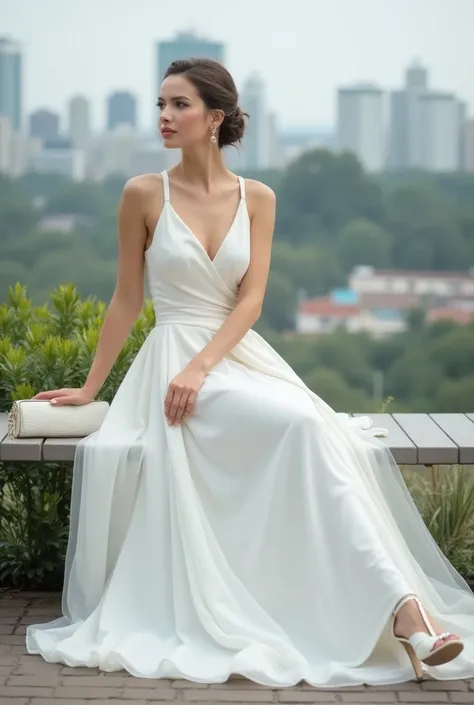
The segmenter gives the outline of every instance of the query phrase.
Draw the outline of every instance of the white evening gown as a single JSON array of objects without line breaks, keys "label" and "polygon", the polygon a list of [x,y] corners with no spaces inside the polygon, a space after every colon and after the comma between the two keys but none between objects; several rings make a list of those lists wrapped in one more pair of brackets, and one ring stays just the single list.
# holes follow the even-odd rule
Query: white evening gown
[{"label": "white evening gown", "polygon": [[474,677],[474,594],[436,546],[415,507],[392,456],[366,420],[341,417],[310,391],[279,355],[253,330],[208,375],[196,401],[195,412],[180,426],[168,427],[162,407],[169,382],[210,340],[236,304],[236,289],[250,262],[250,227],[242,178],[240,203],[233,223],[213,262],[170,203],[168,176],[164,173],[165,204],[145,261],[157,323],[137,355],[115,397],[101,429],[80,443],[75,459],[70,532],[63,597],[63,617],[51,623],[28,627],[27,650],[49,661],[113,671],[123,668],[139,678],[182,678],[205,683],[224,682],[234,673],[268,686],[289,686],[303,680],[316,686],[339,687],[363,683],[380,684],[410,680],[415,676],[407,656],[386,625],[397,602],[408,593],[417,593],[444,629],[460,634],[466,650],[450,664],[425,669],[437,679]]}]

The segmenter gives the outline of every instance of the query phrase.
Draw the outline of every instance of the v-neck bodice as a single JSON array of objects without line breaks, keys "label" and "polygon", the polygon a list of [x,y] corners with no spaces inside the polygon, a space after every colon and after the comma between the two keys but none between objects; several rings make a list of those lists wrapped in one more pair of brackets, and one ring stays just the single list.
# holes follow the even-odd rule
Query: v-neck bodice
[{"label": "v-neck bodice", "polygon": [[211,259],[204,246],[175,210],[170,201],[169,181],[167,172],[162,172],[164,198],[163,208],[155,230],[152,243],[146,253],[146,272],[157,321],[184,322],[189,320],[195,325],[210,318],[215,322],[222,321],[235,306],[238,287],[250,263],[250,221],[246,205],[245,181],[239,176],[241,196],[234,218],[213,259]]}]

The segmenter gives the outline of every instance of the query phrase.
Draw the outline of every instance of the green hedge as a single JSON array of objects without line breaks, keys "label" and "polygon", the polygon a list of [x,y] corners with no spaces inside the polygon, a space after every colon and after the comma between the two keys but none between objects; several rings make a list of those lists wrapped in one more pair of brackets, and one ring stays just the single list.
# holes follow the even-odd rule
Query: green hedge
[{"label": "green hedge", "polygon": [[[106,306],[95,299],[80,300],[73,285],[62,285],[52,293],[47,306],[33,307],[24,287],[17,285],[10,291],[8,303],[0,306],[0,410],[7,411],[13,400],[30,397],[43,389],[82,385],[92,362]],[[71,464],[0,463],[0,585],[24,588],[53,590],[61,588],[68,529],[71,482]],[[474,472],[461,468],[451,468],[447,473],[435,468],[425,479],[408,470],[404,470],[404,475],[426,523],[443,551],[465,577],[474,581]],[[100,394],[100,398],[111,401],[131,363],[155,323],[151,304],[147,302],[109,377]]]}]

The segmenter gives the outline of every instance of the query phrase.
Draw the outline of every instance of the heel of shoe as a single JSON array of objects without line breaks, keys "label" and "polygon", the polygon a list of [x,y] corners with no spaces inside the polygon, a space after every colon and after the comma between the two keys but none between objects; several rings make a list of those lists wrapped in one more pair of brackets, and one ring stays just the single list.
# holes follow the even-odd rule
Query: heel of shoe
[{"label": "heel of shoe", "polygon": [[421,682],[424,676],[423,671],[422,664],[420,660],[417,656],[413,647],[409,642],[404,640],[398,639],[405,649],[408,656],[412,664],[415,674],[417,682]]}]

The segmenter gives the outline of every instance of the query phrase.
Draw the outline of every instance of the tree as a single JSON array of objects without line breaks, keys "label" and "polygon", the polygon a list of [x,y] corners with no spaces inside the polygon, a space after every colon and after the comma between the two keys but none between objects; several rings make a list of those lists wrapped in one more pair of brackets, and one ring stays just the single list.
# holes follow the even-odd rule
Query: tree
[{"label": "tree", "polygon": [[319,245],[306,245],[298,247],[292,247],[288,242],[275,241],[272,256],[271,271],[280,273],[288,277],[293,287],[297,291],[302,290],[309,297],[326,294],[334,286],[342,285],[344,281],[344,275],[334,255],[326,248]]},{"label": "tree", "polygon": [[380,226],[365,219],[359,218],[351,221],[340,231],[337,240],[337,252],[339,260],[347,272],[357,265],[369,265],[379,268],[389,268],[392,257],[392,237]]},{"label": "tree", "polygon": [[433,187],[423,183],[406,183],[397,187],[389,194],[387,202],[386,227],[394,235],[394,245],[393,250],[394,264],[397,268],[414,269],[449,269],[464,268],[468,251],[461,227],[456,218],[456,209],[450,201],[437,192]]},{"label": "tree", "polygon": [[462,379],[453,380],[445,379],[436,391],[433,399],[430,403],[430,411],[437,413],[465,413],[472,412],[474,405],[474,376],[470,376]]},{"label": "tree", "polygon": [[342,376],[335,370],[323,367],[318,367],[304,377],[305,384],[316,394],[336,411],[341,412],[353,413],[374,411],[374,405],[372,400],[360,390],[354,389],[347,385]]},{"label": "tree", "polygon": [[296,293],[289,278],[282,274],[277,272],[271,272],[269,278],[262,313],[262,319],[265,324],[278,331],[293,329],[296,309]]},{"label": "tree", "polygon": [[336,155],[326,150],[317,149],[305,153],[285,170],[278,192],[279,205],[277,217],[277,233],[286,233],[289,241],[296,243],[311,240],[318,231],[329,235],[338,231],[354,218],[359,217],[365,218],[379,223],[383,217],[383,204],[382,191],[377,183],[364,174],[360,164],[353,155],[346,153]]}]

